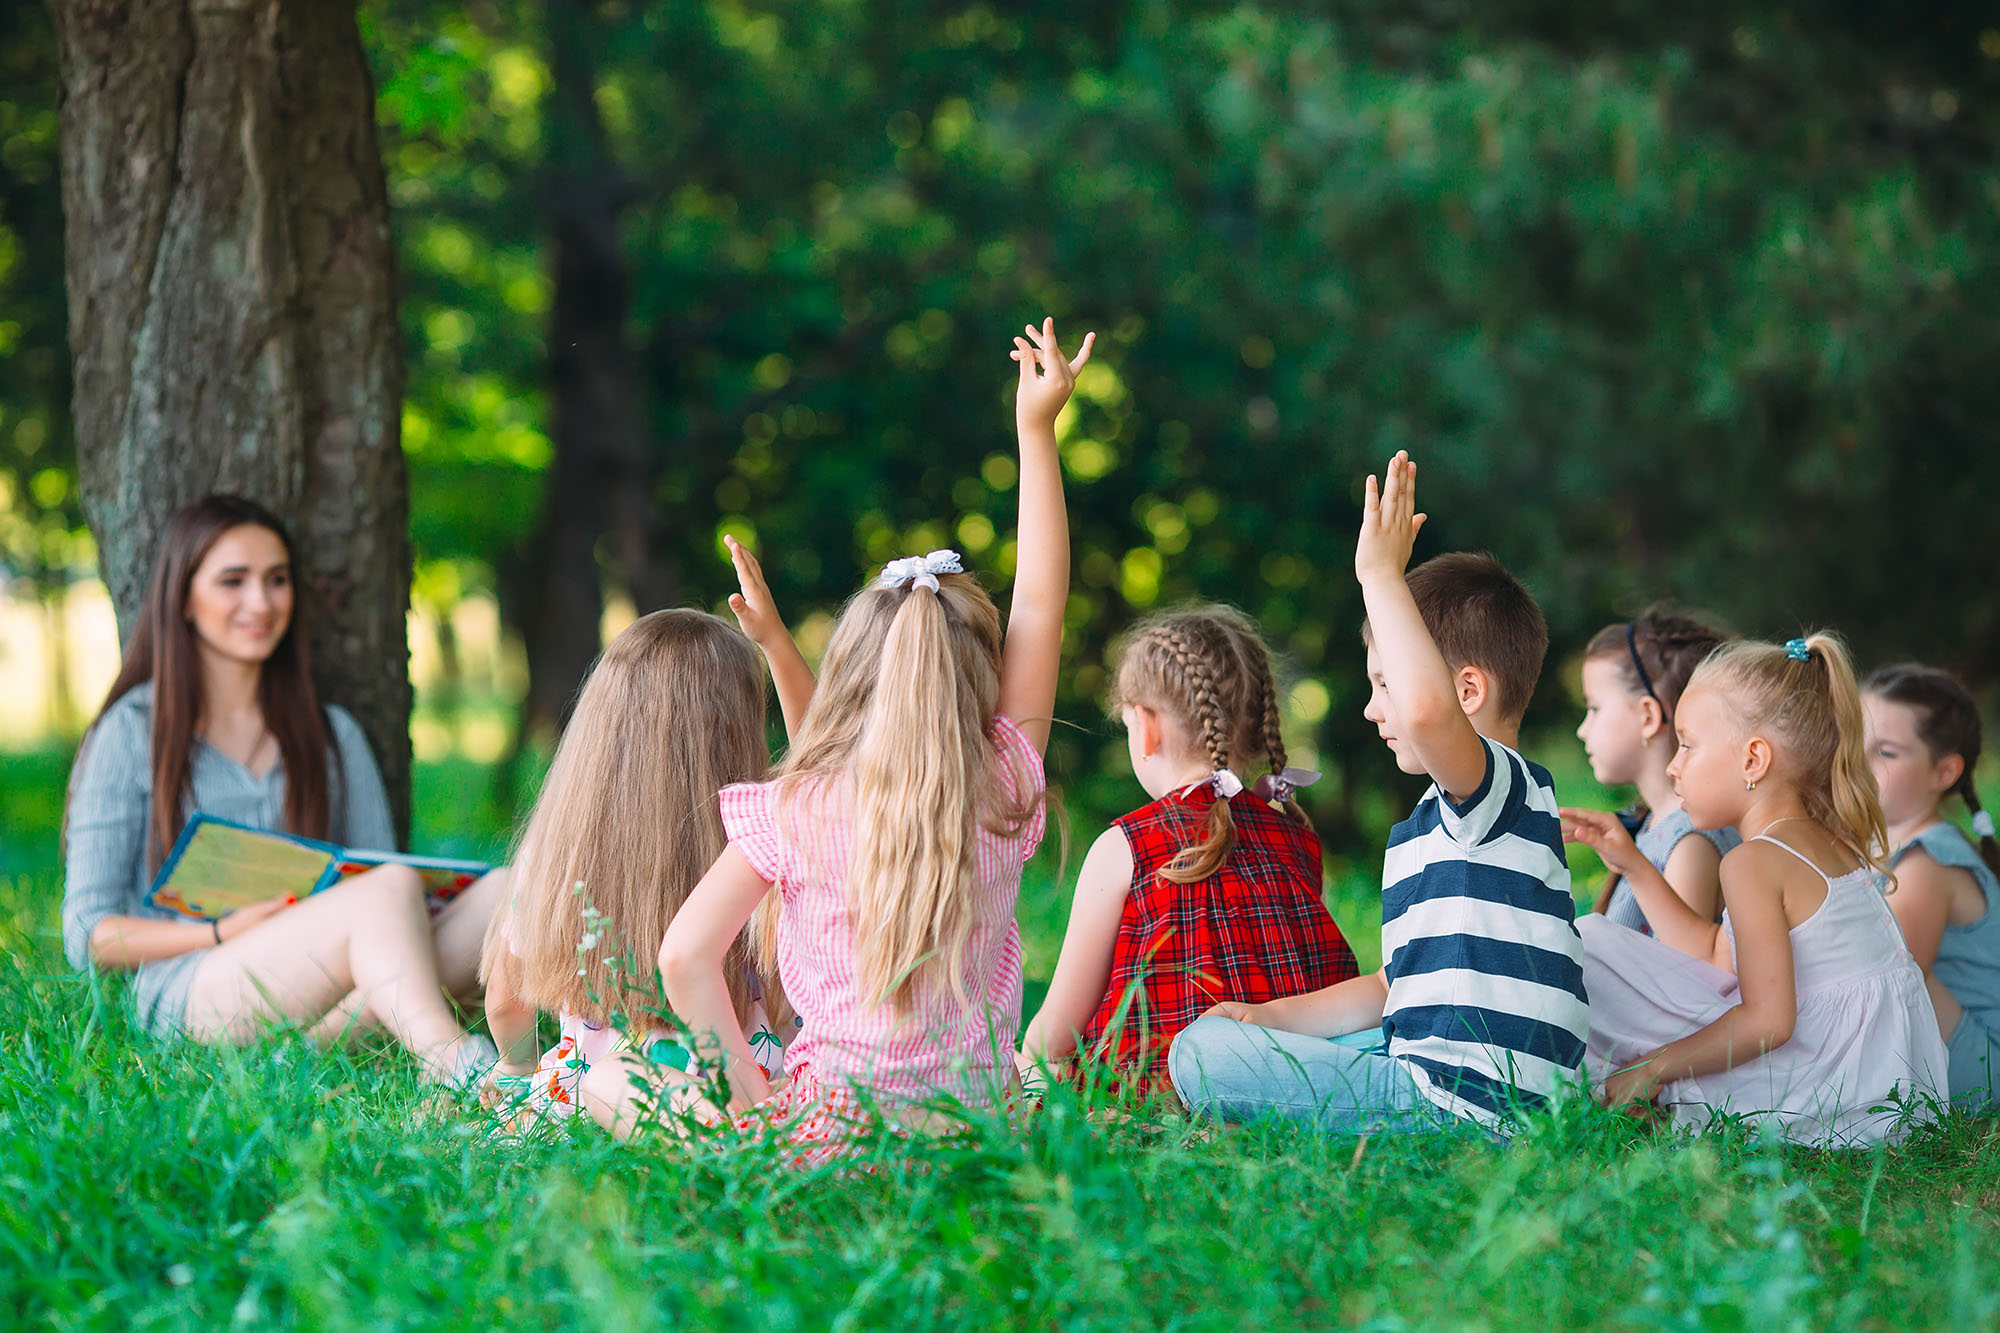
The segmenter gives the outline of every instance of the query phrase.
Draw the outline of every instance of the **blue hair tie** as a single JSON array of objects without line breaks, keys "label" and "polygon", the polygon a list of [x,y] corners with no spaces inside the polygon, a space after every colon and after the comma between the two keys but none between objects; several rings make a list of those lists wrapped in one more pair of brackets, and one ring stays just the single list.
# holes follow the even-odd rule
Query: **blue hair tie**
[{"label": "blue hair tie", "polygon": [[1794,638],[1784,644],[1783,650],[1788,658],[1799,661],[1809,661],[1813,652],[1804,638]]}]

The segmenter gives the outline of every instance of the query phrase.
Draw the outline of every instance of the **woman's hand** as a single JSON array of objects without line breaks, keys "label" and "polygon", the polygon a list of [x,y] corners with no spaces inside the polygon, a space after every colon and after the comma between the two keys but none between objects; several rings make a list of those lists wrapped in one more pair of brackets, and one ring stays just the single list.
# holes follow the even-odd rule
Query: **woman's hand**
[{"label": "woman's hand", "polygon": [[1631,835],[1614,813],[1565,807],[1560,809],[1561,831],[1565,843],[1581,843],[1593,850],[1610,870],[1627,877],[1632,876],[1639,865],[1646,863]]},{"label": "woman's hand", "polygon": [[278,912],[298,902],[297,895],[288,895],[248,905],[231,912],[219,919],[216,924],[216,934],[223,943],[240,936]]},{"label": "woman's hand", "polygon": [[1657,1099],[1660,1087],[1654,1061],[1650,1056],[1647,1060],[1613,1074],[1604,1084],[1600,1094],[1602,1104],[1611,1108],[1632,1107],[1639,1110],[1649,1106]]},{"label": "woman's hand", "polygon": [[728,603],[746,637],[768,653],[769,646],[781,639],[789,641],[788,631],[776,607],[756,557],[734,537],[725,535],[724,540],[740,584],[740,592],[729,596]]},{"label": "woman's hand", "polygon": [[1020,372],[1017,396],[1017,422],[1023,427],[1053,428],[1054,422],[1073,391],[1076,375],[1089,360],[1094,346],[1094,332],[1086,334],[1075,360],[1065,360],[1056,338],[1052,318],[1046,318],[1040,331],[1025,325],[1026,337],[1016,337],[1010,357],[1019,363]]}]

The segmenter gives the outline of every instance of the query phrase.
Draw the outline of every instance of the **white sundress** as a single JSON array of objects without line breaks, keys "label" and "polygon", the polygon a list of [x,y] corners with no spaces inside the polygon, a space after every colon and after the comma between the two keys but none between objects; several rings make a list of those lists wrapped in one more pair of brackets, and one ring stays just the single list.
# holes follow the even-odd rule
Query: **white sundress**
[{"label": "white sundress", "polygon": [[[1698,1129],[1709,1123],[1711,1109],[1777,1124],[1788,1141],[1823,1147],[1863,1146],[1897,1138],[1910,1122],[1930,1119],[1930,1098],[1942,1101],[1947,1083],[1947,1058],[1921,971],[1909,952],[1872,871],[1863,867],[1831,879],[1788,843],[1759,835],[1800,859],[1827,880],[1827,899],[1813,915],[1790,931],[1797,998],[1795,1030],[1787,1043],[1731,1069],[1666,1084],[1658,1098],[1677,1126]],[[1655,939],[1588,914],[1579,919],[1592,1023],[1584,1065],[1594,1083],[1711,1023],[1740,1002],[1737,976]],[[1907,1118],[1886,1103],[1897,1089],[1917,1111]],[[1721,926],[1735,945],[1726,911]]]}]

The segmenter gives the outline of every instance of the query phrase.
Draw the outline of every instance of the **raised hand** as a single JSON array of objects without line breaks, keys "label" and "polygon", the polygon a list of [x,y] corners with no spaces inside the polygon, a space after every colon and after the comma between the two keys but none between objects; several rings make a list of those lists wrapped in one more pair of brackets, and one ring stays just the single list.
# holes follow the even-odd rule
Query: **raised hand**
[{"label": "raised hand", "polygon": [[1601,811],[1564,807],[1559,810],[1562,837],[1566,843],[1580,843],[1592,849],[1610,870],[1629,877],[1638,864],[1645,862],[1631,835],[1615,814]]},{"label": "raised hand", "polygon": [[1379,494],[1375,477],[1371,474],[1366,480],[1363,512],[1355,557],[1356,578],[1364,584],[1383,577],[1401,577],[1411,557],[1415,539],[1428,516],[1415,512],[1415,464],[1404,451],[1399,451],[1387,464]]},{"label": "raised hand", "polygon": [[725,535],[724,540],[739,581],[740,592],[729,596],[728,603],[746,637],[762,649],[782,638],[790,638],[778,612],[756,557],[734,537]]},{"label": "raised hand", "polygon": [[1094,346],[1094,332],[1087,333],[1075,360],[1064,359],[1057,340],[1052,318],[1046,318],[1041,330],[1025,325],[1026,337],[1016,337],[1010,358],[1016,360],[1020,369],[1017,397],[1017,420],[1023,427],[1033,425],[1051,429],[1058,415],[1073,391],[1076,375],[1089,360]]}]

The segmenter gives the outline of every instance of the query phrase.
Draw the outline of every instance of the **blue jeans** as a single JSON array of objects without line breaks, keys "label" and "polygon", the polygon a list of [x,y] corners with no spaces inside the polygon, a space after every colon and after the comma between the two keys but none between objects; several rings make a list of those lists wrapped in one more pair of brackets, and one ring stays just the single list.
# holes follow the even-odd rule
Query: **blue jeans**
[{"label": "blue jeans", "polygon": [[1454,1126],[1458,1121],[1427,1100],[1404,1065],[1386,1055],[1379,1028],[1328,1039],[1275,1030],[1211,1014],[1196,1021],[1178,1035],[1168,1053],[1168,1071],[1176,1090],[1189,1109],[1221,1119],[1245,1120],[1268,1115],[1309,1122],[1330,1135],[1381,1131],[1429,1131]]}]

